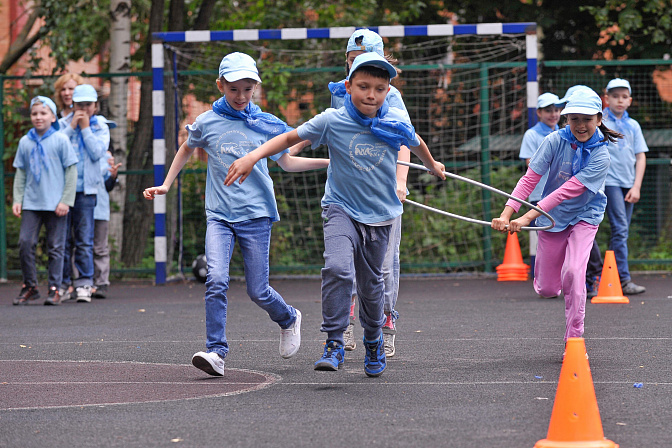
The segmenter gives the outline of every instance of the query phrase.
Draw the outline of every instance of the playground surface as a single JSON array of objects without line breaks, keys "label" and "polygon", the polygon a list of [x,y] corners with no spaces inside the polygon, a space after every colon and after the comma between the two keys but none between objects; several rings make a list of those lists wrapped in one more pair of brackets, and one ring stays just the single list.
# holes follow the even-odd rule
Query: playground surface
[{"label": "playground surface", "polygon": [[[244,282],[231,282],[227,333],[230,345],[225,377],[210,377],[189,364],[192,354],[205,348],[204,285],[190,281],[154,286],[146,282],[121,282],[111,285],[110,298],[86,303],[66,303],[59,307],[20,307],[10,305],[21,286],[15,283],[0,284],[0,447],[91,446],[117,447],[212,446],[243,447],[307,447],[378,446],[530,448],[546,437],[562,362],[564,323],[564,300],[537,298],[530,282],[498,282],[492,277],[446,277],[422,279],[402,278],[398,306],[397,352],[380,378],[368,378],[363,371],[363,347],[347,353],[344,366],[337,372],[317,372],[311,367],[322,353],[324,338],[321,331],[320,280],[277,280],[270,282],[289,302],[303,312],[302,347],[293,359],[282,359],[278,354],[279,328],[247,298]],[[672,274],[635,275],[634,281],[647,287],[647,293],[630,297],[630,304],[587,304],[585,342],[605,436],[625,448],[671,446],[672,397]],[[356,326],[356,337],[361,338],[361,326]]]}]

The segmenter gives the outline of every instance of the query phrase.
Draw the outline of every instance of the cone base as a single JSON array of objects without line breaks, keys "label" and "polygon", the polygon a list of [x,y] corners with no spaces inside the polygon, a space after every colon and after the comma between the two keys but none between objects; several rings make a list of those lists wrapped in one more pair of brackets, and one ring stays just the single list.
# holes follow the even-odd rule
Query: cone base
[{"label": "cone base", "polygon": [[626,304],[630,303],[628,297],[622,296],[596,296],[591,299],[591,303],[609,303]]},{"label": "cone base", "polygon": [[501,278],[501,277],[496,280],[498,281],[527,281],[528,279],[527,275],[526,277],[508,278],[507,277]]},{"label": "cone base", "polygon": [[544,439],[537,441],[533,448],[619,448],[619,445],[611,441],[606,439],[599,441],[555,441]]}]

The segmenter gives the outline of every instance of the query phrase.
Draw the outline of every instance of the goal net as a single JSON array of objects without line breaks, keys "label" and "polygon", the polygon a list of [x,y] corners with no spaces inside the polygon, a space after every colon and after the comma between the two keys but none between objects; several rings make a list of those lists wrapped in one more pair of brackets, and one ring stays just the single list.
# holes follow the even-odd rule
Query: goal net
[{"label": "goal net", "polygon": [[[369,27],[383,36],[386,53],[392,54],[403,73],[391,83],[400,90],[417,133],[426,141],[435,159],[445,164],[447,170],[510,192],[523,170],[518,154],[523,134],[530,124],[530,95],[536,105],[536,25],[522,24],[441,25],[433,36],[430,27]],[[164,113],[154,120],[175,120],[172,129],[176,136],[165,136],[166,158],[157,157],[155,140],[155,162],[164,162],[166,171],[177,146],[187,138],[183,127],[209,108],[219,95],[215,82],[221,57],[233,51],[245,52],[256,60],[263,82],[253,101],[265,111],[274,114],[296,127],[330,106],[329,82],[345,78],[345,46],[354,28],[324,29],[317,38],[302,30],[253,30],[156,34],[163,42],[154,45],[155,93],[164,90]],[[405,205],[402,221],[401,260],[402,273],[436,273],[492,270],[500,262],[506,240],[489,229]],[[287,173],[269,162],[281,220],[274,225],[271,241],[271,273],[292,275],[317,274],[323,265],[323,241],[320,205],[326,179],[326,170],[302,173]],[[204,251],[205,227],[204,200],[206,155],[202,152],[192,159],[182,174],[179,192],[181,208],[170,218],[175,200],[168,199],[168,221],[177,224],[167,230],[165,255],[157,244],[157,283],[159,279],[159,258],[165,256],[168,268],[181,266],[188,272],[191,261]],[[457,180],[440,181],[419,170],[410,170],[408,177],[409,199],[454,213],[489,221],[493,212],[498,215],[506,199]],[[327,147],[303,150],[302,157],[328,157]],[[233,268],[243,264],[233,262],[231,274],[241,273]],[[167,211],[159,203],[157,216]],[[410,161],[420,163],[414,155]]]}]

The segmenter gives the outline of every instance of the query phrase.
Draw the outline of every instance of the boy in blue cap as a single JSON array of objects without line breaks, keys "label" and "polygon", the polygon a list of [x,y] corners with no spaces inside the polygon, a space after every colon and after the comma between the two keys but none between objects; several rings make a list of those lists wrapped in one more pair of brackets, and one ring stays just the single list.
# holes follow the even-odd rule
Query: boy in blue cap
[{"label": "boy in blue cap", "polygon": [[385,323],[382,267],[392,223],[402,212],[402,204],[396,193],[396,163],[399,149],[403,145],[410,147],[432,173],[445,180],[444,166],[433,159],[427,147],[417,137],[414,128],[406,123],[397,108],[389,107],[385,100],[389,87],[389,82],[398,72],[386,59],[375,52],[369,52],[356,57],[345,85],[347,92],[343,108],[328,109],[291,132],[277,136],[232,164],[224,184],[230,186],[240,177],[240,184],[248,177],[257,161],[306,140],[314,147],[324,144],[328,144],[330,160],[328,177],[322,202],[325,251],[325,266],[322,270],[322,308],[323,320],[321,331],[328,334],[323,356],[313,365],[316,370],[337,371],[344,360],[343,334],[348,325],[352,286],[356,275],[361,307],[360,322],[364,330],[365,361],[364,365],[366,376],[380,376],[387,367],[381,326]]},{"label": "boy in blue cap", "polygon": [[[633,283],[629,270],[627,241],[634,205],[640,200],[640,192],[646,166],[647,145],[638,122],[629,117],[627,110],[632,102],[632,91],[629,81],[616,77],[610,81],[606,88],[606,107],[603,112],[603,121],[607,126],[620,132],[625,137],[608,146],[611,159],[611,163],[605,183],[605,193],[608,197],[606,210],[611,228],[609,247],[614,253],[623,294],[634,295],[645,292],[645,287]],[[599,247],[594,243],[587,271],[587,280],[588,296],[593,297],[597,294],[596,279],[601,273],[602,263]]]},{"label": "boy in blue cap", "polygon": [[72,255],[79,275],[73,284],[78,302],[90,302],[94,276],[93,255],[94,225],[94,209],[96,205],[98,189],[103,180],[99,167],[99,160],[104,157],[109,146],[110,138],[109,128],[105,117],[96,114],[98,97],[94,86],[82,84],[75,87],[73,95],[74,110],[60,121],[61,130],[69,139],[78,155],[76,193],[74,206],[68,217],[68,232],[64,261],[63,284],[61,290],[62,300],[68,300],[71,294],[69,289],[72,276],[72,264],[70,260]]},{"label": "boy in blue cap", "polygon": [[47,97],[37,96],[31,100],[30,107],[31,121],[34,127],[20,140],[13,164],[17,171],[14,180],[12,213],[21,219],[19,242],[20,259],[23,278],[23,286],[19,296],[14,299],[13,305],[26,305],[37,304],[40,296],[37,286],[37,277],[35,251],[41,226],[45,225],[48,250],[48,294],[44,305],[57,305],[61,303],[59,292],[62,278],[67,218],[69,210],[74,204],[77,156],[70,142],[62,133],[58,132],[57,109],[53,101]]}]

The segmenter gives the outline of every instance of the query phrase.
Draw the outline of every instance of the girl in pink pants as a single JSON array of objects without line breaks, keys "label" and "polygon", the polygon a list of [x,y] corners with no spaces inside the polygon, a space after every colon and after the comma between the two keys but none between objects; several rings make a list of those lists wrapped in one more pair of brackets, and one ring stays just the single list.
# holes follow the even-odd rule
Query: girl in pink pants
[{"label": "girl in pink pants", "polygon": [[[588,88],[576,90],[561,113],[569,118],[567,126],[548,135],[531,159],[527,172],[519,181],[512,195],[518,198],[527,198],[544,174],[548,172],[548,179],[544,187],[539,207],[553,217],[556,225],[549,230],[539,232],[535,270],[534,289],[541,297],[554,297],[564,292],[566,327],[564,338],[581,337],[584,331],[585,307],[586,300],[585,271],[593,240],[605,212],[606,198],[603,189],[610,161],[607,145],[623,136],[602,124],[602,101],[598,94]],[[541,227],[551,225],[550,219],[531,209],[519,218],[511,220],[512,214],[520,209],[520,203],[509,199],[499,218],[493,219],[491,228],[503,232],[516,232],[536,219],[536,225]]]}]

